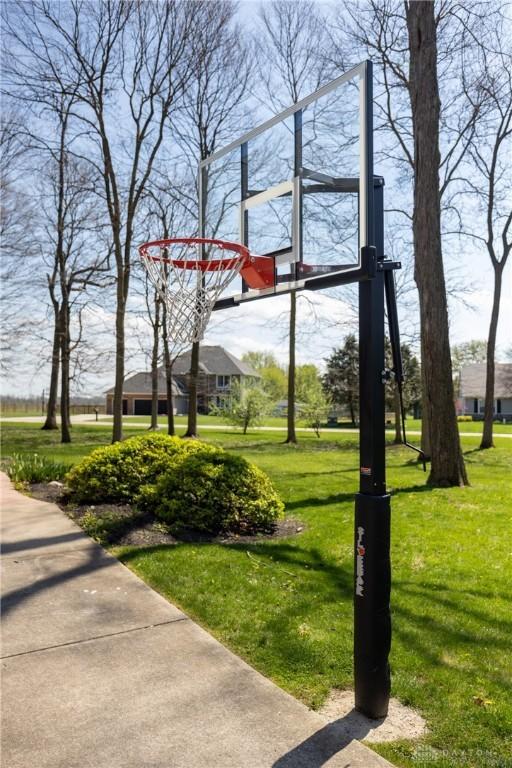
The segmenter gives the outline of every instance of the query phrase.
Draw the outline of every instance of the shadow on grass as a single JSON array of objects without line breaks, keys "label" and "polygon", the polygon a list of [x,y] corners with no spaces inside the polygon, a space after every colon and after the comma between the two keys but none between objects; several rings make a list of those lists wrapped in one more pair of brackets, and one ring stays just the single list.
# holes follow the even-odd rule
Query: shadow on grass
[{"label": "shadow on grass", "polygon": [[[267,560],[267,564],[274,563],[298,567],[310,572],[317,573],[331,580],[331,585],[339,592],[346,596],[352,596],[352,567],[346,568],[337,564],[334,560],[328,561],[317,547],[308,548],[291,543],[281,542],[272,542],[271,546],[266,542],[256,542],[252,544],[233,544],[225,545],[227,549],[238,551],[250,551],[251,553]],[[299,571],[296,575],[300,575]]]},{"label": "shadow on grass", "polygon": [[294,473],[294,479],[309,477],[343,474],[348,473],[358,473],[360,467],[356,466],[355,467],[339,468],[327,471],[320,471],[302,472]]},{"label": "shadow on grass", "polygon": [[[476,596],[474,591],[463,589],[452,589],[448,587],[443,588],[438,585],[419,584],[402,580],[394,584],[399,587],[401,592],[408,594],[414,597],[420,597],[424,600],[435,599],[436,604],[447,610],[455,612],[459,611],[461,607],[461,599],[474,597],[488,599],[491,595],[487,592],[481,592]],[[489,621],[489,614],[483,611],[474,608],[470,609],[466,605],[463,612],[484,625]],[[509,639],[512,635],[512,622],[501,618],[500,623],[500,630],[506,630],[508,636],[506,645],[510,647],[510,641]],[[499,596],[507,602],[511,601],[510,595]]]},{"label": "shadow on grass", "polygon": [[[236,543],[223,543],[207,538],[193,541],[193,547],[217,547],[243,554],[248,552],[257,557],[262,559],[262,565],[291,566],[296,568],[296,572],[290,575],[300,577],[303,573],[320,574],[322,579],[327,579],[334,590],[345,597],[352,597],[352,565],[348,568],[339,565],[334,561],[328,561],[317,547],[306,548],[289,543],[272,540]],[[126,550],[121,552],[120,559],[125,563],[159,553],[171,552],[189,546],[188,542],[180,541],[176,546],[160,545]],[[319,585],[315,584],[311,589],[317,589]]]},{"label": "shadow on grass", "polygon": [[[359,441],[349,440],[340,441],[334,440],[320,439],[308,435],[299,437],[298,443],[294,444],[284,442],[281,439],[267,440],[253,436],[253,441],[243,440],[239,440],[226,442],[226,447],[230,449],[256,450],[265,450],[269,449],[299,453],[311,453],[334,452],[341,453],[352,452],[358,449],[359,445]],[[208,442],[223,442],[218,440],[213,439]]]},{"label": "shadow on grass", "polygon": [[391,487],[387,492],[392,496],[398,496],[401,494],[419,493],[430,492],[437,490],[436,487],[425,484],[423,485],[416,484],[408,486],[400,487]]},{"label": "shadow on grass", "polygon": [[[255,435],[254,441],[250,442],[247,440],[240,440],[239,438],[235,441],[224,441],[216,439],[207,440],[209,443],[221,445],[230,450],[242,450],[260,451],[262,452],[270,449],[275,450],[283,448],[283,443],[278,440],[267,440],[259,439],[259,441]],[[293,450],[296,446],[291,446],[289,450]],[[229,433],[224,433],[227,435],[234,436]]]},{"label": "shadow on grass", "polygon": [[[356,490],[349,492],[345,492],[323,496],[308,497],[286,502],[286,512],[296,511],[305,508],[312,508],[354,502],[357,491]],[[420,493],[431,492],[436,489],[434,487],[425,485],[413,485],[405,487],[390,488],[388,492],[393,497],[401,494]]]},{"label": "shadow on grass", "polygon": [[[326,644],[339,641],[340,634],[352,636],[351,620],[353,585],[353,567],[351,557],[341,563],[333,557],[326,557],[318,547],[308,547],[301,544],[274,541],[249,544],[212,545],[240,553],[249,552],[260,561],[261,574],[267,572],[286,581],[286,575],[291,590],[277,608],[254,607],[260,617],[256,647],[271,647],[270,657],[301,676],[315,669],[330,677],[330,667],[326,668]],[[392,613],[395,642],[429,666],[451,670],[455,676],[463,673],[457,664],[464,664],[464,678],[477,688],[481,669],[475,662],[480,648],[483,654],[490,647],[498,649],[502,655],[507,653],[512,632],[512,622],[506,621],[496,622],[492,598],[501,596],[481,589],[476,596],[470,588],[442,589],[439,584],[396,579],[392,583]],[[310,641],[298,633],[298,628],[303,623],[322,626],[323,637],[322,641]],[[510,688],[510,680],[497,668],[486,672],[486,678],[505,688]],[[138,550],[122,554],[122,562],[129,563],[133,558],[150,557],[152,553],[164,549],[159,547],[151,550]],[[325,608],[332,613],[332,628],[324,624]],[[199,574],[197,589],[203,588]],[[348,676],[351,662],[347,656]],[[227,593],[222,599],[230,600]],[[207,615],[200,619],[208,621]]]},{"label": "shadow on grass", "polygon": [[333,494],[323,497],[317,496],[299,499],[295,501],[286,502],[286,510],[287,512],[299,510],[305,507],[310,508],[346,503],[355,501],[355,492],[346,492],[344,493]]}]

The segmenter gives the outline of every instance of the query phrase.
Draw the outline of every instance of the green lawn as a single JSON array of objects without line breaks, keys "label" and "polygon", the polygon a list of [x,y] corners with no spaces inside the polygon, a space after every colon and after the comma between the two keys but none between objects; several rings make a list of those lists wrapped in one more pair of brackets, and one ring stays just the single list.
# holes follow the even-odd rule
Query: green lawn
[{"label": "green lawn", "polygon": [[[3,422],[1,426],[1,439],[2,457],[7,457],[13,453],[35,453],[53,458],[59,462],[75,463],[90,452],[94,448],[111,442],[111,428],[104,428],[93,426],[78,425],[72,428],[72,443],[64,445],[60,443],[60,434],[59,430],[44,431],[39,427],[29,423],[13,423]],[[130,429],[124,429],[126,437],[141,433],[141,429]]]},{"label": "green lawn", "polygon": [[[217,426],[224,427],[229,425],[227,421],[218,416],[210,415],[198,415],[198,425]],[[286,417],[268,416],[261,420],[261,427],[277,427],[284,430],[288,429]],[[124,416],[124,423],[128,425],[131,424],[150,424],[150,416]],[[187,425],[187,416],[175,416],[175,425],[178,429]],[[296,419],[296,428],[308,428],[307,423],[299,418]],[[158,423],[164,428],[167,424],[167,416],[158,416]],[[112,423],[112,417],[103,417],[98,418],[100,422]],[[348,422],[337,425],[340,428],[352,428],[352,424]]]},{"label": "green lawn", "polygon": [[[483,422],[459,422],[459,431],[463,433],[473,433],[481,435],[483,427]],[[198,415],[198,425],[219,426],[226,426],[226,422],[218,416]],[[262,420],[262,427],[279,427],[283,429],[287,428],[286,417],[267,417]],[[150,416],[124,416],[125,425],[136,424],[150,424]],[[512,434],[512,424],[494,423],[494,430],[495,434]],[[421,431],[421,420],[409,418],[406,422],[406,429],[412,431]],[[187,424],[187,416],[175,416],[175,425],[180,428]],[[353,425],[349,422],[340,422],[336,428],[341,429],[352,429]],[[167,416],[160,416],[157,421],[162,427],[167,425]],[[299,428],[307,428],[306,422],[298,418],[295,425]],[[100,416],[99,422],[111,423],[112,417]],[[386,429],[394,432],[394,423],[386,423]]]},{"label": "green lawn", "polygon": [[[198,414],[198,425],[206,424],[207,425],[222,426],[226,425],[226,421],[218,416]],[[261,422],[265,426],[274,426],[286,428],[286,418],[268,416]],[[125,424],[134,423],[144,423],[149,425],[150,421],[150,416],[124,416]],[[175,416],[175,426],[185,426],[187,423],[187,416]],[[158,423],[163,426],[167,425],[167,416],[158,416]],[[111,421],[113,417],[99,417],[100,421]]]},{"label": "green lawn", "polygon": [[[393,627],[392,666],[394,695],[423,713],[432,732],[420,745],[407,742],[372,747],[398,765],[414,768],[479,768],[512,765],[511,547],[510,543],[512,440],[498,437],[496,449],[480,452],[477,436],[462,439],[472,487],[461,489],[429,489],[425,485],[426,478],[409,450],[388,448],[388,480],[392,493]],[[175,547],[118,550],[118,555],[128,566],[268,677],[311,706],[319,706],[331,688],[352,686],[352,553],[353,497],[357,483],[357,434],[327,433],[320,441],[311,434],[301,438],[299,447],[283,446],[280,432],[260,432],[245,436],[221,430],[205,432],[205,438],[250,458],[269,473],[286,503],[287,515],[305,523],[305,531],[294,538],[240,545],[182,544]],[[56,434],[42,432],[30,425],[4,427],[5,453],[30,450],[72,461],[87,453],[94,445],[110,442],[108,427],[73,427],[74,444],[61,447]]]},{"label": "green lawn", "polygon": [[[458,422],[459,431],[462,433],[474,433],[481,436],[483,429],[483,421],[470,421],[468,422]],[[494,422],[493,431],[496,434],[512,434],[512,424],[505,424]],[[416,420],[409,417],[406,421],[406,427],[408,430],[421,431],[421,420]],[[394,426],[387,425],[387,429],[394,429]]]}]

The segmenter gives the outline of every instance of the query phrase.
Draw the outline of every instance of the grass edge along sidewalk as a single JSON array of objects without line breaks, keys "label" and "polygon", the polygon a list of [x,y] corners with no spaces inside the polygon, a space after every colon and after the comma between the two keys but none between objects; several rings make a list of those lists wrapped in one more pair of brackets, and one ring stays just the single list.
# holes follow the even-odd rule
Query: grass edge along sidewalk
[{"label": "grass edge along sidewalk", "polygon": [[[510,599],[506,573],[510,570],[509,521],[511,507],[508,478],[512,464],[512,444],[500,439],[495,450],[478,451],[478,436],[463,440],[472,487],[465,489],[427,489],[424,475],[406,450],[390,447],[388,481],[394,495],[393,506],[393,694],[425,715],[432,733],[423,742],[372,746],[396,765],[453,768],[508,765],[512,716],[508,687],[512,676],[510,666]],[[118,554],[126,564],[264,674],[309,705],[319,706],[331,688],[351,686],[351,596],[353,495],[357,479],[357,435],[304,436],[297,448],[282,445],[282,434],[270,432],[244,436],[220,430],[203,437],[244,455],[270,474],[287,505],[287,514],[306,522],[307,530],[295,538],[246,545],[185,544],[148,550],[126,549]],[[101,441],[101,433],[92,428],[76,427],[73,451],[85,453]],[[24,427],[26,445],[39,436],[34,428]],[[111,440],[108,427],[103,434],[104,444]],[[83,429],[84,443],[78,444]]]}]

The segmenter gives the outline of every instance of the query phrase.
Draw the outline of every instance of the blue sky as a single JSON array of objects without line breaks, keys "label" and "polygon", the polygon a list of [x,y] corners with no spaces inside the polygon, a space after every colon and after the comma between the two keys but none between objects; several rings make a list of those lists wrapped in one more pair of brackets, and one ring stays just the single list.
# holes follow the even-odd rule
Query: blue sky
[{"label": "blue sky", "polygon": [[[450,285],[461,282],[467,290],[461,297],[449,299],[451,344],[486,338],[491,311],[493,274],[487,254],[478,252],[474,247],[445,243],[444,256]],[[238,356],[249,350],[271,350],[284,365],[287,360],[287,313],[290,297],[282,296],[250,303],[239,308],[214,314],[206,335],[205,343],[221,344]],[[354,330],[353,291],[339,289],[326,293],[310,293],[299,301],[297,358],[299,363],[313,362],[321,367],[333,348],[341,344],[346,333]],[[3,392],[39,395],[49,382],[49,365],[38,366],[35,354],[25,354],[14,375],[3,380]],[[135,371],[147,369],[151,334],[141,314],[127,318],[127,375]],[[512,269],[509,263],[504,275],[503,292],[498,333],[498,358],[512,343]],[[102,338],[102,347],[112,351],[112,329],[114,325],[114,306],[112,297],[99,307],[90,307],[90,323]],[[81,394],[99,394],[112,385],[114,376],[111,363],[106,359],[101,373],[85,376],[82,381]],[[242,0],[239,9],[240,21],[251,29],[257,23],[258,0]],[[402,329],[405,340],[418,315],[401,306]],[[47,323],[47,336],[51,328],[50,323],[41,317],[37,335]],[[410,263],[411,253],[393,255]],[[394,179],[390,179],[388,194],[392,195]],[[393,177],[393,169],[387,169],[386,176]],[[270,111],[267,105],[267,114],[262,114],[261,119],[268,118]]]}]

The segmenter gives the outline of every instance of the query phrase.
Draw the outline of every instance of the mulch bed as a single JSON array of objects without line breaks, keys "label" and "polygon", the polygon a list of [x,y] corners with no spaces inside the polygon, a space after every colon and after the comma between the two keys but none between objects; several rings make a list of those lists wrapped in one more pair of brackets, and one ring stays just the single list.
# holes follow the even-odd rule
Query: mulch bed
[{"label": "mulch bed", "polygon": [[[172,535],[161,522],[149,517],[140,522],[114,542],[116,546],[152,547],[162,545],[174,545],[181,542],[197,543],[208,542],[230,545],[256,543],[260,541],[270,540],[294,536],[299,534],[305,530],[305,525],[300,521],[293,519],[285,519],[278,521],[275,530],[270,533],[262,533],[250,535],[226,534],[215,536],[209,536],[201,532],[192,530],[184,532],[178,538]],[[79,525],[82,517],[87,513],[93,512],[98,517],[114,513],[120,517],[131,516],[135,510],[129,505],[106,504],[88,505],[72,505],[67,500],[64,486],[57,483],[38,483],[29,485],[28,489],[31,496],[39,500],[57,504],[65,513]]]}]

